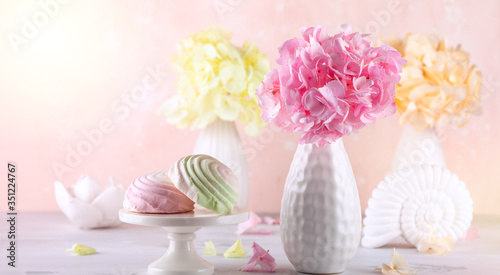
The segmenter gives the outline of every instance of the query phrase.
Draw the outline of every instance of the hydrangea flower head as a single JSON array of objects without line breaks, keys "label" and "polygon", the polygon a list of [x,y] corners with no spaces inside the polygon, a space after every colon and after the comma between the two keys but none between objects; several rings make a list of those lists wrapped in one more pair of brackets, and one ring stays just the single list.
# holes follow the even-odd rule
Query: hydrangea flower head
[{"label": "hydrangea flower head", "polygon": [[245,131],[251,135],[256,135],[265,124],[260,118],[261,111],[258,106],[255,91],[269,69],[269,63],[266,56],[259,51],[253,42],[249,41],[245,42],[241,48],[230,42],[231,34],[228,30],[221,27],[212,27],[206,30],[195,33],[181,41],[178,46],[178,54],[173,57],[173,61],[180,74],[177,84],[177,93],[163,104],[157,112],[161,115],[166,116],[168,122],[182,128],[188,127],[193,128],[204,128],[218,118],[227,121],[233,121],[237,120],[245,125]]},{"label": "hydrangea flower head", "polygon": [[257,91],[263,119],[289,132],[302,131],[300,143],[314,143],[320,147],[374,122],[378,118],[390,116],[396,112],[395,98],[395,85],[399,80],[402,67],[406,62],[396,49],[384,44],[378,47],[373,47],[365,34],[351,32],[349,25],[343,25],[343,31],[333,36],[328,35],[325,28],[320,26],[301,29],[302,38],[295,38],[285,41],[279,49],[280,56],[277,60],[279,67],[270,71],[265,77]]},{"label": "hydrangea flower head", "polygon": [[461,49],[460,45],[456,46],[449,46],[445,38],[440,39],[438,36],[419,33],[409,33],[403,39],[395,38],[386,41],[399,50],[409,62],[403,67],[402,78],[396,87],[396,102],[401,124],[409,123],[417,130],[439,126],[456,125],[460,127],[467,123],[471,114],[479,114],[481,109],[479,104],[482,75],[475,65],[470,65],[470,58],[468,53]]}]

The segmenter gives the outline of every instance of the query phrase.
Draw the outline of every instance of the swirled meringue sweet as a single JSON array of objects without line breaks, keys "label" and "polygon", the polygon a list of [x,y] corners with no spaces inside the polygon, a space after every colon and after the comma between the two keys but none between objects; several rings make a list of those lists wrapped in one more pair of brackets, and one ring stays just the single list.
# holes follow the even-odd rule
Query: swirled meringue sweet
[{"label": "swirled meringue sweet", "polygon": [[191,155],[179,159],[170,169],[168,174],[174,185],[184,194],[199,205],[220,214],[229,214],[237,203],[238,195],[237,189],[238,183],[237,178],[231,169],[213,157],[206,155]]},{"label": "swirled meringue sweet", "polygon": [[163,171],[142,176],[134,180],[129,186],[126,192],[123,206],[126,210],[141,213],[149,213],[168,214],[188,212],[194,210],[194,202],[178,190],[172,183],[168,177],[166,171]]}]

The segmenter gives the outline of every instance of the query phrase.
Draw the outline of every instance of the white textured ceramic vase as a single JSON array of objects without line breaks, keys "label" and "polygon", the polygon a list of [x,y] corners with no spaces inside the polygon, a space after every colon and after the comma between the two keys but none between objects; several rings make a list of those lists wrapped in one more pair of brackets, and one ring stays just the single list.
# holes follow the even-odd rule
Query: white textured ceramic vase
[{"label": "white textured ceramic vase", "polygon": [[443,151],[440,140],[435,129],[436,128],[426,128],[421,131],[414,130],[412,126],[407,123],[404,127],[395,153],[391,168],[391,172],[393,173],[397,171],[415,166],[424,165],[436,165],[445,168],[446,166]]},{"label": "white textured ceramic vase", "polygon": [[297,271],[305,273],[324,274],[344,272],[347,264],[354,256],[360,243],[361,231],[361,212],[358,191],[350,162],[341,138],[334,143],[321,147],[311,144],[299,145],[293,159],[287,178],[282,201],[280,218],[281,226],[281,237],[286,255]]},{"label": "white textured ceramic vase", "polygon": [[245,208],[248,202],[248,171],[246,157],[245,157],[241,141],[234,121],[224,121],[218,118],[212,123],[201,130],[194,149],[194,154],[207,154],[217,159],[233,170],[237,177],[239,184],[238,186],[239,190],[238,206]]}]

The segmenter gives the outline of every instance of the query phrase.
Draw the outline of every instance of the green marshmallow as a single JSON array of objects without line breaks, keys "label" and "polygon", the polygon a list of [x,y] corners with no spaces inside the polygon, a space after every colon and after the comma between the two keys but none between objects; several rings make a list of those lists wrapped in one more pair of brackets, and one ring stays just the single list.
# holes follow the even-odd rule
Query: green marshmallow
[{"label": "green marshmallow", "polygon": [[182,162],[190,182],[194,187],[198,194],[197,202],[196,203],[219,214],[229,214],[237,203],[238,195],[224,179],[222,175],[219,173],[218,169],[232,174],[232,171],[226,166],[219,161],[212,157],[207,155],[192,155],[184,158]]}]

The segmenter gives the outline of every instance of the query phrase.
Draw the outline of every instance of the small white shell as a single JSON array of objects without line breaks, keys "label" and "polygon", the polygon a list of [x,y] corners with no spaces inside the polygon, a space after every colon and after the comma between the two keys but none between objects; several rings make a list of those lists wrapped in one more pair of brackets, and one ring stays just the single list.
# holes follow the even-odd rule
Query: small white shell
[{"label": "small white shell", "polygon": [[71,187],[67,188],[59,181],[55,182],[55,193],[56,201],[62,211],[72,223],[81,228],[89,229],[94,228],[111,227],[120,224],[118,212],[122,205],[123,198],[125,193],[122,185],[116,185],[110,177],[111,185],[104,190],[101,185],[87,175],[82,175],[76,184]]},{"label": "small white shell", "polygon": [[439,166],[422,165],[413,167],[395,172],[386,177],[373,192],[368,204],[365,214],[362,244],[363,246],[372,248],[384,245],[401,235],[410,243],[415,246],[420,242],[428,237],[431,227],[436,238],[451,236],[454,242],[464,236],[472,221],[472,200],[464,182],[460,181],[458,177],[447,169]]}]

